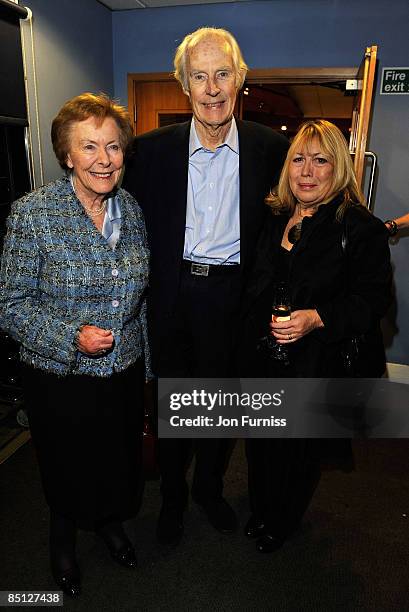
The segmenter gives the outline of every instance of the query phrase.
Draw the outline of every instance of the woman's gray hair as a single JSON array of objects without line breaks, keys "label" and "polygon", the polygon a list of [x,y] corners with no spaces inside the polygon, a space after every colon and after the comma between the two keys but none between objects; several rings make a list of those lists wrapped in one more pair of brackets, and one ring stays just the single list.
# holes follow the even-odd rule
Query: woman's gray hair
[{"label": "woman's gray hair", "polygon": [[221,47],[225,47],[226,52],[231,55],[235,72],[235,80],[237,90],[241,89],[245,80],[248,69],[248,67],[244,60],[239,46],[236,40],[230,32],[221,28],[207,27],[202,27],[192,33],[187,35],[177,49],[174,59],[174,76],[180,83],[185,93],[188,94],[190,90],[189,85],[188,64],[189,54],[197,45],[205,40],[215,40],[219,42]]}]

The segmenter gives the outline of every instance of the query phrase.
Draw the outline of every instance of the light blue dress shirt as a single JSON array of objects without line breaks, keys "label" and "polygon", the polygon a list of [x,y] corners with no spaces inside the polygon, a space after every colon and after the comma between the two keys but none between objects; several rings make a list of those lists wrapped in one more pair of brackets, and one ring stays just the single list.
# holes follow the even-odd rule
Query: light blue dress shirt
[{"label": "light blue dress shirt", "polygon": [[237,126],[234,119],[225,141],[214,151],[204,148],[198,137],[193,118],[190,131],[187,206],[184,252],[184,259],[206,264],[240,264],[240,221],[239,190],[239,147]]}]

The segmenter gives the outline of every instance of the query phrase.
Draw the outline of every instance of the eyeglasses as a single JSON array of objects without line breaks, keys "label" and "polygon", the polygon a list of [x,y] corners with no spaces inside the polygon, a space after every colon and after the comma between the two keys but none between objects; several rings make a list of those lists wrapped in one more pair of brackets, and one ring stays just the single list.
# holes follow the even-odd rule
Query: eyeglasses
[{"label": "eyeglasses", "polygon": [[[190,80],[193,85],[200,85],[207,82],[209,79],[209,75],[204,72],[193,72],[189,74]],[[232,70],[228,70],[220,70],[215,73],[214,80],[222,83],[230,80],[234,77],[234,73]]]}]

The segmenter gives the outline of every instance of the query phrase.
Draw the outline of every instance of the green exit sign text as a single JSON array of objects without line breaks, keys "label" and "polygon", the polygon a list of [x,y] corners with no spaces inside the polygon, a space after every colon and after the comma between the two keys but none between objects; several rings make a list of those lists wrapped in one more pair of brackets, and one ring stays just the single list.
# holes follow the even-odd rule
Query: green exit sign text
[{"label": "green exit sign text", "polygon": [[409,94],[409,67],[388,67],[384,68],[383,67],[382,76],[380,94]]}]

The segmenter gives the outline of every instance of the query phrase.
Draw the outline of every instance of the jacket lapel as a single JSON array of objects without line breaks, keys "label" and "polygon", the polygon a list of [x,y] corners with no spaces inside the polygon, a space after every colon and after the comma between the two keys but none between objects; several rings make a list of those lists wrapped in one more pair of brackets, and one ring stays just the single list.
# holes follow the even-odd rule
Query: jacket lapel
[{"label": "jacket lapel", "polygon": [[251,123],[246,122],[236,119],[239,139],[239,166],[240,188],[240,260],[242,269],[244,270],[251,250],[254,250],[256,241],[258,237],[256,234],[259,224],[260,216],[264,215],[262,203],[262,198],[268,193],[264,193],[264,164],[265,152],[262,144],[259,140],[255,138]]},{"label": "jacket lapel", "polygon": [[255,155],[249,142],[251,138],[246,124],[236,119],[237,123],[239,142],[239,155],[240,207],[240,258],[242,269],[247,256],[248,242],[248,224],[251,223],[251,186],[255,176],[257,155]]},{"label": "jacket lapel", "polygon": [[174,250],[174,256],[176,261],[182,261],[185,235],[188,178],[189,146],[190,122],[175,126],[174,138],[169,139],[169,146],[171,150],[166,152],[164,158],[169,161],[166,170],[166,176],[157,178],[160,183],[163,179],[164,192],[163,193],[163,205],[161,208],[163,214],[161,223],[163,226],[162,238],[168,243],[168,253]]}]

